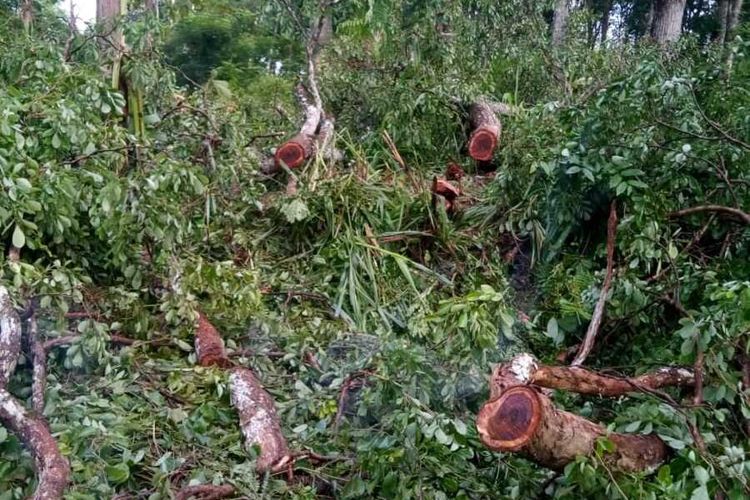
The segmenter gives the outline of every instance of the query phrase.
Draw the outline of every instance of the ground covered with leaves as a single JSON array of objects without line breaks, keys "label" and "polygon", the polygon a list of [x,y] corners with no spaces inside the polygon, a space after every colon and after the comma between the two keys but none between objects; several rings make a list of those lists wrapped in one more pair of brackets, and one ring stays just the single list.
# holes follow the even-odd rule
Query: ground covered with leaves
[{"label": "ground covered with leaves", "polygon": [[[452,31],[448,38],[419,7],[378,11],[378,2],[352,2],[334,8],[335,34],[319,56],[318,81],[326,110],[336,117],[336,160],[316,155],[302,168],[269,175],[260,167],[278,145],[297,131],[302,117],[293,92],[305,63],[303,31],[314,11],[304,8],[291,18],[283,3],[262,10],[224,5],[187,14],[176,8],[164,22],[145,16],[123,24],[129,49],[119,69],[129,97],[110,77],[113,52],[91,31],[70,36],[66,25],[52,15],[40,19],[29,37],[14,18],[0,24],[0,227],[4,245],[0,278],[22,310],[33,306],[49,364],[43,414],[73,472],[67,498],[173,498],[182,488],[197,484],[232,485],[236,497],[341,498],[747,498],[750,473],[748,372],[750,340],[750,46],[740,38],[723,48],[688,37],[668,51],[644,42],[593,50],[575,45],[550,53],[536,7],[490,7],[484,17],[456,2],[442,13]],[[600,294],[606,266],[607,216],[614,201],[618,216],[614,274],[599,337],[586,365],[629,376],[667,365],[694,366],[702,372],[701,395],[679,389],[612,400],[557,392],[557,405],[622,432],[656,433],[670,446],[670,459],[654,473],[626,474],[610,470],[601,458],[608,445],[554,473],[511,453],[493,453],[480,443],[473,420],[488,394],[491,367],[524,350],[553,365],[581,342]],[[220,330],[233,363],[252,368],[275,401],[290,448],[301,456],[288,471],[256,475],[254,449],[244,447],[224,369],[197,365],[193,339],[199,310]],[[467,117],[463,104],[488,95],[515,108],[504,120],[500,146],[491,165],[477,165],[466,155]],[[23,499],[35,489],[34,464],[18,439],[0,426],[0,499]],[[455,207],[436,202],[430,187],[452,162],[464,171]],[[7,388],[20,400],[31,402],[31,356],[26,352]],[[208,35],[226,42],[208,55],[190,51]]]}]

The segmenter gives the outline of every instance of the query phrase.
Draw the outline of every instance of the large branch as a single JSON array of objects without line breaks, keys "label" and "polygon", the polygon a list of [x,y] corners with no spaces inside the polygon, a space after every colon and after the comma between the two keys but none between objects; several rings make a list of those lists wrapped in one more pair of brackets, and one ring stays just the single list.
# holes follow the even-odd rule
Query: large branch
[{"label": "large branch", "polygon": [[544,466],[558,470],[582,455],[590,456],[595,452],[597,439],[605,436],[615,444],[616,450],[603,458],[607,463],[623,471],[639,471],[652,470],[667,458],[667,447],[658,436],[607,433],[606,428],[577,415],[557,409],[549,398],[537,388],[543,387],[604,396],[618,396],[635,392],[650,392],[663,387],[691,385],[694,381],[693,372],[684,368],[665,368],[636,377],[612,377],[578,367],[556,367],[540,365],[531,354],[521,354],[504,364],[498,365],[493,372],[490,387],[490,399],[478,413],[477,426],[482,442],[492,450],[519,453]]},{"label": "large branch", "polygon": [[6,389],[6,385],[15,368],[16,362],[20,353],[21,327],[20,319],[13,306],[6,288],[0,285],[0,424],[17,436],[32,455],[38,476],[38,483],[32,499],[37,500],[60,500],[69,482],[70,466],[59,450],[56,443],[43,419],[38,416],[30,414]]},{"label": "large branch", "polygon": [[616,377],[573,366],[553,366],[541,365],[534,356],[524,353],[515,357],[508,363],[497,365],[493,372],[491,380],[491,400],[507,388],[516,385],[533,385],[553,389],[564,390],[583,394],[613,397],[639,392],[648,392],[671,386],[692,386],[696,380],[693,371],[683,367],[665,367],[634,377]]},{"label": "large branch", "polygon": [[554,470],[561,470],[579,456],[589,456],[595,453],[597,440],[604,436],[615,444],[615,450],[601,458],[611,466],[627,472],[652,471],[668,457],[668,448],[657,435],[637,435],[614,433],[607,433],[606,428],[577,415],[556,408],[548,397],[529,386],[514,386],[500,394],[498,398],[487,403],[482,407],[477,417],[477,427],[481,441],[491,450],[519,453],[539,464]]},{"label": "large branch", "polygon": [[603,317],[607,298],[611,285],[614,272],[614,255],[618,218],[617,220],[616,201],[612,200],[610,210],[607,228],[607,241],[606,245],[607,259],[606,276],[588,328],[580,348],[576,356],[571,364],[575,366],[581,365],[586,359],[594,346]]},{"label": "large branch", "polygon": [[669,218],[677,218],[699,213],[707,212],[728,214],[740,219],[745,224],[750,225],[750,214],[739,209],[720,205],[701,205],[703,206],[698,206],[675,211],[669,214]]},{"label": "large branch", "polygon": [[[229,378],[229,383],[231,402],[238,412],[240,426],[247,448],[257,445],[260,450],[256,463],[256,469],[262,473],[269,471],[274,472],[288,464],[293,458],[289,451],[287,443],[281,429],[281,423],[276,410],[274,401],[251,370],[240,367],[232,368]],[[203,366],[217,366],[228,369],[232,364],[226,353],[223,340],[217,330],[210,322],[203,313],[199,313],[195,339],[195,346],[199,363]]]},{"label": "large branch", "polygon": [[241,431],[245,439],[246,447],[258,446],[260,450],[256,463],[256,468],[259,472],[276,471],[281,469],[292,460],[286,440],[281,430],[280,420],[273,400],[250,369],[243,368],[234,368],[230,376],[230,392],[232,405],[238,410]]}]

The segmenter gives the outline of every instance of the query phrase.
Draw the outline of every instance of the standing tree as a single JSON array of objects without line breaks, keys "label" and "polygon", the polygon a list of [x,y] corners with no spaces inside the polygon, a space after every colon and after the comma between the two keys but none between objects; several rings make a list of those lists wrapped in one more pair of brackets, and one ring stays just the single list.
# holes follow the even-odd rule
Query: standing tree
[{"label": "standing tree", "polygon": [[26,33],[29,34],[31,29],[31,25],[33,21],[33,0],[22,0],[20,7],[20,16]]},{"label": "standing tree", "polygon": [[732,33],[738,24],[743,4],[742,0],[719,0],[717,6],[717,14],[718,16],[719,28],[716,40],[720,43],[724,43],[730,38]]},{"label": "standing tree", "polygon": [[553,16],[552,31],[552,44],[555,46],[560,46],[563,42],[565,38],[567,22],[569,11],[568,0],[556,0]]},{"label": "standing tree", "polygon": [[650,33],[653,38],[660,44],[664,44],[674,42],[678,40],[681,34],[683,16],[685,10],[686,0],[655,0],[654,5],[654,15]]}]

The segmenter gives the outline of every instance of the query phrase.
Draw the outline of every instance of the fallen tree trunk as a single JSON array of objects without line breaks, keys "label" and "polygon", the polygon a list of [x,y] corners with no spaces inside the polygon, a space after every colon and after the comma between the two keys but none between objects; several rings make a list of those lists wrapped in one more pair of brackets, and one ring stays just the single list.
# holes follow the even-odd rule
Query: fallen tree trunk
[{"label": "fallen tree trunk", "polygon": [[13,306],[6,288],[0,285],[0,424],[17,436],[32,455],[38,476],[38,483],[32,499],[37,500],[54,500],[62,498],[70,477],[70,467],[67,461],[62,455],[44,420],[40,416],[33,415],[6,390],[6,386],[15,368],[20,351],[21,335],[22,335],[20,319]]},{"label": "fallen tree trunk", "polygon": [[282,163],[291,169],[297,168],[303,165],[305,161],[313,155],[315,151],[316,139],[316,133],[323,114],[322,108],[310,103],[303,88],[299,87],[297,91],[298,98],[303,108],[305,116],[305,120],[298,134],[278,148],[274,156],[275,164],[276,168],[281,168]]},{"label": "fallen tree trunk", "polygon": [[491,102],[484,100],[479,100],[471,105],[469,112],[469,116],[473,131],[470,136],[468,146],[468,153],[474,160],[485,162],[491,160],[498,143],[502,127]]},{"label": "fallen tree trunk", "polygon": [[258,446],[260,450],[256,463],[256,468],[259,472],[276,471],[280,470],[292,460],[286,440],[281,430],[281,425],[273,400],[250,369],[234,368],[230,376],[230,391],[232,404],[239,412],[240,427],[245,440],[246,447]]},{"label": "fallen tree trunk", "polygon": [[655,470],[668,456],[668,448],[657,435],[636,435],[608,433],[604,427],[577,415],[557,409],[549,398],[531,386],[514,386],[504,392],[496,399],[489,402],[482,407],[477,418],[477,426],[482,442],[493,451],[518,452],[537,463],[554,470],[560,470],[577,457],[593,455],[598,438],[605,437],[615,444],[615,451],[603,457],[606,463],[622,471],[631,472]]},{"label": "fallen tree trunk", "polygon": [[572,413],[557,409],[547,395],[541,392],[540,387],[559,389],[581,393],[605,396],[617,396],[634,392],[649,392],[665,386],[681,386],[694,384],[694,377],[691,371],[684,368],[666,368],[633,378],[607,376],[578,367],[552,367],[540,365],[534,357],[528,354],[520,354],[506,364],[498,365],[493,372],[490,387],[490,399],[479,412],[476,424],[482,442],[492,450],[518,453],[541,465],[559,471],[580,455],[589,456],[595,452],[597,439],[605,437],[615,445],[615,450],[603,457],[605,462],[620,470],[630,472],[653,470],[667,458],[668,448],[658,436],[608,433],[605,427]]}]

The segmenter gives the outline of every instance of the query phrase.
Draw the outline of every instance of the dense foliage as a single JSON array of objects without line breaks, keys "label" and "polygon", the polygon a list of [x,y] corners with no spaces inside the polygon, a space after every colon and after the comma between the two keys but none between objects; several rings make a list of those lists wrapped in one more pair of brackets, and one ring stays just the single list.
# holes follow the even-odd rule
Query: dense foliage
[{"label": "dense foliage", "polygon": [[[742,359],[750,350],[750,226],[725,213],[699,212],[676,217],[675,211],[709,204],[750,209],[750,47],[745,26],[726,45],[712,44],[713,17],[698,10],[681,42],[665,49],[635,36],[643,19],[638,2],[613,2],[622,13],[616,39],[601,44],[590,38],[604,1],[573,13],[567,46],[550,50],[546,2],[350,0],[328,6],[335,30],[317,65],[323,102],[335,119],[341,163],[315,158],[299,172],[296,193],[285,192],[285,172],[273,177],[261,173],[261,162],[301,121],[292,91],[305,67],[305,31],[317,14],[320,2],[201,2],[164,5],[160,20],[144,12],[122,21],[128,46],[118,83],[111,79],[113,53],[92,28],[72,36],[51,5],[41,1],[31,35],[10,15],[0,23],[0,230],[4,247],[0,277],[23,307],[34,300],[46,340],[77,333],[75,341],[50,350],[45,416],[74,472],[69,498],[170,498],[179,487],[194,483],[232,484],[249,497],[522,498],[746,498],[750,489],[749,403],[742,391]],[[493,365],[524,349],[547,361],[581,340],[600,290],[605,263],[606,217],[613,199],[620,215],[616,248],[616,274],[599,342],[587,364],[631,374],[670,364],[692,365],[700,352],[705,370],[703,405],[691,406],[691,394],[670,393],[676,405],[649,394],[615,400],[558,394],[558,404],[623,432],[657,432],[674,451],[671,460],[652,475],[613,474],[597,457],[583,458],[556,475],[512,454],[494,454],[480,444],[472,420],[487,395],[486,378]],[[192,338],[198,308],[220,329],[237,362],[253,368],[276,400],[291,447],[337,457],[323,464],[299,461],[292,481],[282,475],[255,477],[252,450],[244,450],[223,371],[196,366]],[[516,113],[505,118],[495,172],[487,176],[465,157],[466,101],[484,95],[515,106]],[[34,488],[33,464],[17,439],[0,427],[0,499],[24,499]],[[429,183],[452,160],[466,169],[461,210],[454,216],[431,202]],[[16,397],[30,398],[28,359],[9,384]],[[404,171],[382,138],[386,130],[409,168]],[[518,246],[530,262],[505,258]],[[129,346],[112,342],[113,335],[136,340]],[[20,248],[20,259],[9,258],[11,247]]]}]

